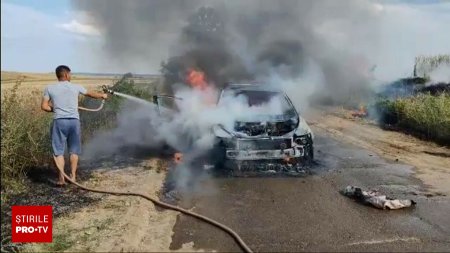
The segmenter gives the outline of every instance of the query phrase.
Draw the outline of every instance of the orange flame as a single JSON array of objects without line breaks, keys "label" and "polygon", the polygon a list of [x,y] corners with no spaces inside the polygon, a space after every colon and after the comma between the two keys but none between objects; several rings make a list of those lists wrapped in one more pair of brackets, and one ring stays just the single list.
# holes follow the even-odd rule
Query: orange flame
[{"label": "orange flame", "polygon": [[178,152],[174,154],[174,160],[176,164],[180,164],[183,160],[183,154]]},{"label": "orange flame", "polygon": [[195,70],[193,69],[189,69],[188,72],[186,79],[189,84],[190,85],[195,89],[205,90],[208,86],[208,84],[206,80],[204,72]]},{"label": "orange flame", "polygon": [[368,114],[367,108],[363,105],[362,104],[359,108],[359,110],[355,111],[352,112],[352,116],[355,117],[366,117]]},{"label": "orange flame", "polygon": [[213,85],[208,84],[206,76],[204,72],[200,70],[196,70],[191,68],[192,69],[189,69],[186,76],[186,80],[189,85],[195,90],[201,91],[202,96],[204,105],[208,106],[212,106],[215,105],[216,100],[215,98],[217,94],[217,93]]},{"label": "orange flame", "polygon": [[284,162],[289,163],[290,163],[292,159],[293,158],[288,156],[283,158]]}]

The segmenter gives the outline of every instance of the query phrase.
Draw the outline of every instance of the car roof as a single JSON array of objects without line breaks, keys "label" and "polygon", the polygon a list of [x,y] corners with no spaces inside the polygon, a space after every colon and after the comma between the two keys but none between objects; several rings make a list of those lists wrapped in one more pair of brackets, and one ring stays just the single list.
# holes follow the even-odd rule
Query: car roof
[{"label": "car roof", "polygon": [[223,90],[227,90],[244,91],[258,91],[277,92],[284,92],[279,88],[262,84],[242,83],[230,83],[232,84],[228,84]]}]

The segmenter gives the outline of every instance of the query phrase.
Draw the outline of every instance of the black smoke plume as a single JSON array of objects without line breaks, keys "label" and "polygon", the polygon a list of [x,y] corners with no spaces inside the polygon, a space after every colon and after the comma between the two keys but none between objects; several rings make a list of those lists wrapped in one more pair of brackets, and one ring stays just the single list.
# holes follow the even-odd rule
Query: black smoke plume
[{"label": "black smoke plume", "polygon": [[[209,82],[220,87],[226,82],[258,79],[267,82],[273,75],[280,76],[282,80],[293,80],[304,77],[308,64],[314,63],[322,74],[324,83],[311,83],[310,86],[325,87],[322,92],[333,95],[336,100],[345,100],[349,91],[354,91],[368,84],[366,72],[371,66],[366,60],[363,52],[369,48],[376,48],[378,35],[376,9],[373,1],[365,0],[332,1],[328,0],[286,0],[274,1],[256,0],[236,1],[214,0],[210,1],[194,0],[163,0],[141,1],[99,0],[95,1],[81,0],[72,2],[77,10],[88,14],[105,35],[105,52],[110,60],[125,68],[137,68],[151,71],[159,68],[165,78],[166,88],[175,83],[183,83],[187,70],[192,68],[204,71]],[[359,63],[353,59],[362,59]]]}]

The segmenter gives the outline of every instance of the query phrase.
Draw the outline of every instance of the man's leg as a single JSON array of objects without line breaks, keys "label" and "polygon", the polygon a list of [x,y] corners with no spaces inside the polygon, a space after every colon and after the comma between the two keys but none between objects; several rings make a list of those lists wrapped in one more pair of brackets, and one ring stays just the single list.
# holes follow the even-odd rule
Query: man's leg
[{"label": "man's leg", "polygon": [[59,185],[63,185],[65,184],[65,180],[63,174],[60,172],[65,170],[64,169],[65,164],[64,157],[64,151],[65,147],[66,137],[62,128],[63,127],[62,122],[61,120],[55,119],[57,120],[53,120],[51,128],[51,134],[53,153],[53,157],[58,170],[58,180],[57,184]]},{"label": "man's leg", "polygon": [[59,178],[58,182],[56,183],[59,185],[63,185],[65,184],[65,180],[63,174],[62,175],[61,171],[64,171],[65,162],[64,160],[64,156],[62,155],[58,155],[60,156],[53,156],[54,158],[55,163],[57,167]]},{"label": "man's leg", "polygon": [[70,158],[71,174],[71,179],[74,181],[76,181],[76,174],[78,162],[79,158],[77,154],[70,154]]},{"label": "man's leg", "polygon": [[80,121],[77,119],[71,119],[70,122],[70,129],[67,141],[68,145],[68,149],[70,154],[71,176],[72,181],[76,181],[76,175],[79,157],[79,154],[81,154],[81,132]]}]

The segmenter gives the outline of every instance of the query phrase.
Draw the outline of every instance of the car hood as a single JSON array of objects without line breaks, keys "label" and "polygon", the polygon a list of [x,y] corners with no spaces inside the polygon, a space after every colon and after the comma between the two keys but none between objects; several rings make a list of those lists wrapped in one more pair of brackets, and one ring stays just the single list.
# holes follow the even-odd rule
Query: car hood
[{"label": "car hood", "polygon": [[234,133],[239,136],[254,137],[260,137],[281,136],[285,135],[295,130],[298,126],[299,120],[297,115],[293,117],[285,114],[281,115],[260,115],[252,116],[251,119],[237,120],[234,125],[233,129],[229,129]]},{"label": "car hood", "polygon": [[273,121],[251,122],[243,122],[237,121],[234,126],[234,128],[227,128],[221,125],[218,125],[213,128],[214,132],[217,137],[228,138],[251,138],[284,137],[301,136],[309,134],[314,138],[313,134],[310,128],[305,120],[299,116],[297,124],[292,124],[296,122],[291,122],[290,119],[283,121]]}]

